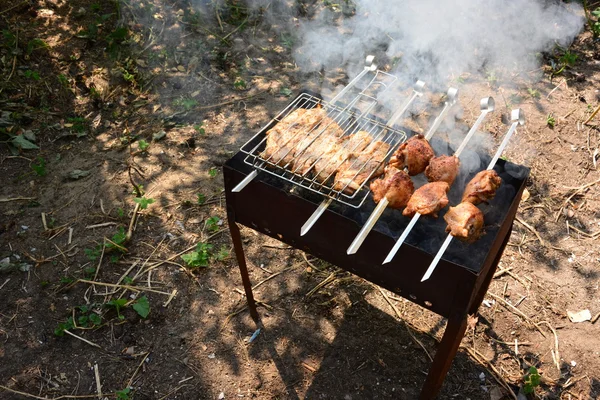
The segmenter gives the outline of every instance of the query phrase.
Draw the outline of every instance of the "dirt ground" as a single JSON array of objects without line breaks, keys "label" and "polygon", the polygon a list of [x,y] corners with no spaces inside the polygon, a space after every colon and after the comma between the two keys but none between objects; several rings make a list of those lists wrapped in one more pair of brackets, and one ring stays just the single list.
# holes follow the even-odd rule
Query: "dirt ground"
[{"label": "dirt ground", "polygon": [[[302,73],[292,60],[293,41],[261,19],[260,10],[249,11],[241,1],[227,1],[219,8],[199,11],[186,1],[28,0],[0,3],[0,336],[0,399],[51,398],[184,399],[258,398],[417,399],[445,320],[420,307],[386,292],[398,311],[398,316],[376,286],[247,228],[241,228],[253,283],[262,283],[256,290],[263,327],[259,333],[248,312],[226,222],[221,165],[303,88],[316,89],[346,82],[348,77]],[[600,396],[600,338],[598,334],[600,245],[600,114],[584,125],[600,102],[600,44],[587,25],[568,51],[578,57],[566,64],[563,48],[545,54],[543,67],[517,75],[462,76],[454,82],[461,89],[462,123],[472,125],[478,114],[477,100],[485,95],[495,96],[498,110],[482,129],[498,137],[507,130],[506,117],[512,108],[521,107],[529,118],[506,154],[509,160],[531,166],[531,174],[508,247],[478,315],[472,321],[439,396],[444,399],[512,399],[523,389],[527,372],[534,365],[542,378],[531,399],[594,399]],[[315,7],[330,7],[343,18],[348,11],[327,2],[298,2],[296,18],[309,18]],[[425,129],[432,112],[425,107],[404,124],[417,131]],[[591,321],[571,322],[567,312],[590,311]],[[195,266],[180,257],[195,251]],[[199,242],[213,246],[195,249]]]}]

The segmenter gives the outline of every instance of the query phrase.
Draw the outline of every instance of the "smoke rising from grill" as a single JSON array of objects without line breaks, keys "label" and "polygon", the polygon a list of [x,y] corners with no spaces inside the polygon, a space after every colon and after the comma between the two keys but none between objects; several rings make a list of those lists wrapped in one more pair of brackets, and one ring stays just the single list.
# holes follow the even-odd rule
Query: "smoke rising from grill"
[{"label": "smoke rising from grill", "polygon": [[555,44],[568,45],[583,27],[582,6],[554,1],[518,0],[507,2],[500,0],[481,2],[469,0],[455,0],[443,2],[432,0],[395,1],[391,0],[356,0],[356,9],[354,17],[335,19],[330,11],[325,10],[309,21],[300,21],[301,42],[294,54],[297,64],[305,71],[330,71],[347,65],[349,76],[355,75],[361,68],[364,57],[367,53],[383,53],[394,66],[392,72],[412,82],[417,78],[426,81],[429,85],[444,90],[453,79],[464,73],[477,73],[499,69],[511,71],[525,71],[533,69],[540,63],[535,54],[549,49]]}]

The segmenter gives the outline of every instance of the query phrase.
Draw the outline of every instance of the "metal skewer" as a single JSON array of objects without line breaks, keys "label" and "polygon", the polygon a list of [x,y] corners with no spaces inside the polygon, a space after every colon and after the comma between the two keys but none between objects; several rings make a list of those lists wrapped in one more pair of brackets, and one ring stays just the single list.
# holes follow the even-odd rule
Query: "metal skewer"
[{"label": "metal skewer", "polygon": [[[330,101],[331,104],[334,104],[343,96],[365,75],[369,72],[373,72],[377,70],[377,65],[373,64],[374,59],[374,55],[368,55],[365,60],[365,65],[362,71],[350,82],[332,99]],[[232,192],[239,192],[253,180],[258,174],[258,170],[255,169],[249,174],[232,189]]]},{"label": "metal skewer", "polygon": [[[454,156],[459,157],[461,152],[463,151],[468,142],[476,131],[479,126],[483,121],[486,115],[494,110],[495,106],[494,98],[490,97],[481,99],[480,104],[481,113],[479,117],[471,128],[454,154]],[[420,217],[422,215],[417,212],[412,218],[407,226],[381,265],[391,262],[394,257]]]},{"label": "metal skewer", "polygon": [[[413,93],[409,98],[403,105],[401,111],[403,112],[398,112],[392,115],[392,117],[387,121],[386,126],[392,126],[404,113],[408,108],[415,98],[422,95],[425,84],[423,81],[418,80],[415,84],[413,88]],[[331,204],[334,199],[330,197],[325,199],[324,199],[315,211],[304,224],[301,228],[301,236],[303,236],[310,230],[325,211]]]},{"label": "metal skewer", "polygon": [[[347,255],[355,254],[358,250],[382,214],[389,203],[389,200],[384,196],[379,202],[369,217],[364,225],[347,250]],[[424,85],[423,81],[417,81],[413,94],[404,105],[390,120],[393,123],[403,114],[418,95],[423,95],[416,91],[419,84],[421,90]]]},{"label": "metal skewer", "polygon": [[[492,170],[508,143],[511,137],[516,130],[517,125],[523,125],[525,122],[525,117],[523,111],[520,109],[514,109],[511,113],[511,119],[513,122],[510,127],[498,149],[488,166],[486,170]],[[453,238],[454,237],[449,233],[421,280],[421,282],[429,279]]]}]

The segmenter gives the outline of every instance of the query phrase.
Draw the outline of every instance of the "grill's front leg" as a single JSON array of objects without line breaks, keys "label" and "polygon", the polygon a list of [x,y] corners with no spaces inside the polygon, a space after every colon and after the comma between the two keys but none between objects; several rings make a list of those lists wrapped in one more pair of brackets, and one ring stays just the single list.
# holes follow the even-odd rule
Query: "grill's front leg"
[{"label": "grill's front leg", "polygon": [[246,296],[251,317],[252,317],[254,321],[258,321],[258,316],[255,299],[254,299],[248,271],[239,228],[235,221],[235,212],[228,206],[227,214],[228,218],[228,223],[236,257],[240,271]]}]

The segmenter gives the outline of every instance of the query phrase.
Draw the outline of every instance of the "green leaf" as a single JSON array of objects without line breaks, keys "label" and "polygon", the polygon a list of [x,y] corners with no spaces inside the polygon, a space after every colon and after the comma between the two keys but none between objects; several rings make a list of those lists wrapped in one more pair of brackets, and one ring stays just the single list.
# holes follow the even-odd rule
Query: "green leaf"
[{"label": "green leaf", "polygon": [[135,311],[143,318],[145,319],[148,315],[150,311],[150,307],[148,299],[146,296],[142,296],[144,297],[139,298],[132,306]]},{"label": "green leaf", "polygon": [[148,142],[142,139],[138,141],[138,144],[140,151],[144,152],[147,151],[147,150],[150,145]]},{"label": "green leaf", "polygon": [[280,94],[284,96],[288,97],[292,95],[292,90],[291,90],[288,88],[281,88],[280,90]]},{"label": "green leaf", "polygon": [[45,159],[40,156],[38,156],[37,161],[37,163],[32,163],[31,168],[36,174],[43,177],[43,176],[47,175],[47,172],[45,167],[46,165]]},{"label": "green leaf", "polygon": [[101,324],[102,320],[101,316],[95,313],[91,313],[89,316],[89,320],[91,321],[94,326],[99,325]]},{"label": "green leaf", "polygon": [[600,18],[600,8],[596,8],[598,9],[594,10],[591,14],[597,17],[598,18]]},{"label": "green leaf", "polygon": [[12,144],[18,148],[23,149],[39,149],[39,147],[25,138],[23,135],[16,135],[11,139]]},{"label": "green leaf", "polygon": [[154,203],[154,199],[150,198],[142,197],[136,197],[135,199],[134,197],[134,202],[139,204],[141,209],[146,209],[150,203],[151,204]]},{"label": "green leaf", "polygon": [[112,306],[116,308],[121,308],[126,305],[127,301],[126,299],[122,298],[118,299],[114,299],[108,302],[107,305]]},{"label": "green leaf", "polygon": [[203,205],[205,203],[206,199],[206,198],[203,194],[199,193],[197,195],[197,202],[199,205]]}]

